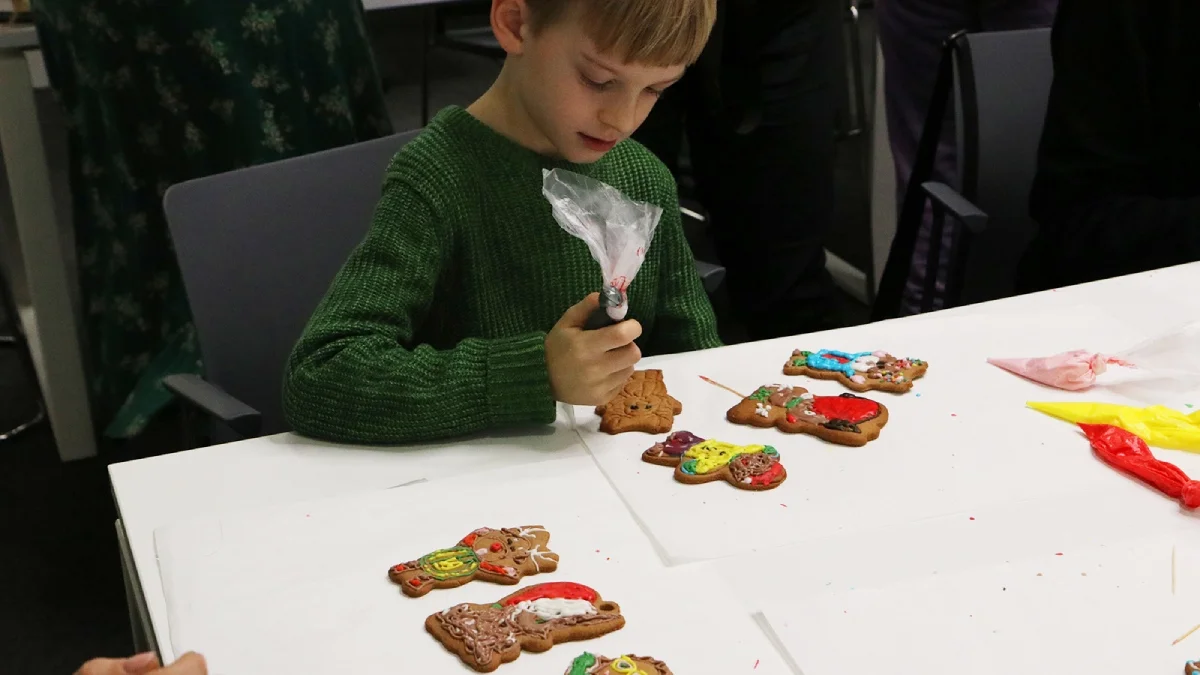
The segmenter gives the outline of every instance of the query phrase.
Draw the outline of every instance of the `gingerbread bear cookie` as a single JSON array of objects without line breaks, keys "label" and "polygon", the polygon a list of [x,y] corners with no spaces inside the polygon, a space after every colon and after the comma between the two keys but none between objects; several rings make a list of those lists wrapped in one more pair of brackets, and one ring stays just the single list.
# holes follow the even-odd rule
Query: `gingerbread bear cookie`
[{"label": "gingerbread bear cookie", "polygon": [[452,588],[463,585],[475,579],[509,585],[518,583],[524,576],[555,571],[560,557],[547,548],[550,537],[549,532],[540,526],[532,525],[523,527],[495,529],[485,527],[477,529],[462,539],[456,546],[431,552],[414,561],[396,565],[389,569],[389,578],[411,597],[420,597],[436,588]]},{"label": "gingerbread bear cookie", "polygon": [[836,396],[815,396],[801,387],[786,387],[777,384],[761,387],[727,412],[727,420],[732,423],[760,427],[776,427],[787,433],[806,433],[841,445],[860,446],[877,438],[888,417],[887,409],[878,402],[847,393]]},{"label": "gingerbread bear cookie", "polygon": [[616,397],[595,409],[596,414],[602,416],[600,430],[612,434],[637,431],[652,434],[666,433],[672,429],[675,415],[682,413],[682,404],[668,394],[662,372],[658,370],[635,371]]},{"label": "gingerbread bear cookie", "polygon": [[795,350],[784,368],[784,375],[801,375],[819,379],[837,380],[850,389],[860,392],[875,390],[897,393],[903,393],[912,389],[914,381],[926,373],[929,364],[919,359],[897,358],[883,351],[849,353],[831,350],[820,350],[815,352]]},{"label": "gingerbread bear cookie", "polygon": [[576,658],[563,675],[674,675],[663,661],[645,656],[623,655],[614,659],[585,652]]},{"label": "gingerbread bear cookie", "polygon": [[657,443],[642,454],[643,462],[675,467],[674,477],[677,481],[687,484],[699,484],[723,480],[742,490],[771,490],[781,484],[787,477],[786,471],[780,462],[778,453],[773,447],[759,445],[739,446],[716,440],[706,440],[686,431],[672,433],[663,443]]},{"label": "gingerbread bear cookie", "polygon": [[1188,661],[1185,665],[1185,675],[1200,675],[1200,661]]},{"label": "gingerbread bear cookie", "polygon": [[616,603],[602,600],[599,593],[585,585],[569,582],[553,582],[533,585],[511,594],[492,604],[463,603],[429,616],[425,623],[426,630],[470,667],[480,672],[494,672],[501,664],[516,660],[522,651],[543,652],[560,643],[597,638],[624,627],[625,621]]}]

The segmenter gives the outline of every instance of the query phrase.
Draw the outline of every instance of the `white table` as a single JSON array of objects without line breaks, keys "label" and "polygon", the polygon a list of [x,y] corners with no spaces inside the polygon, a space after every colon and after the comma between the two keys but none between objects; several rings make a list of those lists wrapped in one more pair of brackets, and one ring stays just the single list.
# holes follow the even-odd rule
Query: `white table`
[{"label": "white table", "polygon": [[[151,638],[170,659],[166,606],[155,556],[154,529],[197,515],[389,487],[421,479],[436,479],[462,470],[469,460],[473,469],[518,465],[585,451],[566,411],[549,434],[525,438],[514,436],[485,438],[469,443],[403,450],[348,448],[308,441],[288,434],[115,465],[109,468],[128,550],[135,604],[145,607]],[[840,330],[816,336],[730,347],[718,353],[684,354],[646,360],[643,365],[663,368],[667,373],[695,370],[697,364],[713,364],[713,373],[722,364],[734,363],[772,382],[787,353],[798,341],[832,347],[890,326],[903,327],[906,332],[927,330],[930,362],[938,368],[936,352],[951,348],[971,355],[972,344],[956,342],[943,330],[963,317],[977,317],[995,330],[1010,330],[1015,342],[1031,344],[1030,338],[1014,339],[1037,329],[1029,321],[1029,316],[1087,316],[1119,321],[1122,328],[1109,335],[1080,335],[1077,347],[1102,351],[1128,347],[1131,336],[1163,330],[1187,319],[1200,319],[1200,297],[1194,291],[1200,278],[1199,263],[1164,270],[874,325]],[[1023,400],[1010,401],[1013,425],[1034,425],[1053,430],[1068,426],[1023,409]],[[1126,480],[1095,464],[1084,446],[1077,455],[1088,479]],[[679,380],[668,379],[682,400],[708,394],[709,384],[674,384]],[[1200,476],[1200,455],[1171,454],[1170,459],[1195,476]],[[1047,485],[1035,482],[1013,493],[1013,501],[1030,498]],[[1154,501],[1161,498],[1139,490],[1126,490],[1123,498]],[[906,420],[897,417],[885,434],[902,428]],[[1062,476],[1067,489],[1073,488],[1074,473]],[[830,481],[854,480],[853,475],[830,475]],[[1044,399],[1059,399],[1055,391],[1044,390]],[[914,481],[914,490],[921,490],[920,477],[905,477]],[[979,353],[979,360],[996,354]],[[933,405],[932,390],[925,397]]]}]

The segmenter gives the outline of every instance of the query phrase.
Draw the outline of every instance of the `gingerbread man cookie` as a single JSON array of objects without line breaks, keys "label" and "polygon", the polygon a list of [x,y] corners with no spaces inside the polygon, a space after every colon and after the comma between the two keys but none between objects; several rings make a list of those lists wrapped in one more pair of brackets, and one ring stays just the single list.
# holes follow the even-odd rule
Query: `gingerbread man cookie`
[{"label": "gingerbread man cookie", "polygon": [[723,480],[742,490],[771,490],[781,484],[787,477],[786,471],[780,462],[778,453],[773,447],[760,445],[740,446],[715,440],[706,440],[686,431],[672,433],[664,442],[656,444],[643,453],[642,459],[649,463],[675,467],[674,477],[677,481],[688,484],[699,484]]},{"label": "gingerbread man cookie", "polygon": [[859,446],[877,438],[888,417],[887,409],[877,402],[848,393],[837,396],[815,396],[801,387],[786,387],[777,384],[761,387],[727,412],[727,420],[732,423],[760,427],[776,427],[787,433],[806,433],[837,444]]},{"label": "gingerbread man cookie", "polygon": [[623,655],[614,659],[585,652],[574,660],[564,675],[674,675],[664,662],[651,657],[628,655]]},{"label": "gingerbread man cookie", "polygon": [[463,603],[429,616],[425,623],[426,630],[470,667],[480,672],[494,672],[501,664],[516,660],[522,651],[543,652],[560,643],[596,638],[622,628],[626,622],[617,603],[602,600],[598,592],[584,585],[570,582],[552,582],[527,587],[492,604]]},{"label": "gingerbread man cookie", "polygon": [[1200,661],[1188,661],[1185,665],[1185,675],[1200,675]]},{"label": "gingerbread man cookie", "polygon": [[389,569],[389,578],[401,587],[404,593],[412,597],[421,597],[435,588],[452,588],[463,585],[475,579],[509,585],[518,583],[524,576],[555,571],[560,557],[547,548],[550,536],[549,532],[537,525],[515,528],[479,528],[462,539],[456,546],[431,552],[414,561],[396,565]]},{"label": "gingerbread man cookie", "polygon": [[651,434],[665,433],[671,430],[675,415],[682,413],[682,404],[668,394],[662,372],[658,370],[635,371],[617,395],[605,405],[598,406],[595,410],[596,414],[602,416],[600,430],[610,434],[638,431]]},{"label": "gingerbread man cookie", "polygon": [[919,359],[897,358],[883,351],[849,353],[831,350],[809,351],[795,350],[784,368],[784,375],[800,375],[821,379],[837,380],[850,389],[860,392],[875,390],[897,393],[903,393],[912,389],[914,381],[926,373],[929,364]]}]

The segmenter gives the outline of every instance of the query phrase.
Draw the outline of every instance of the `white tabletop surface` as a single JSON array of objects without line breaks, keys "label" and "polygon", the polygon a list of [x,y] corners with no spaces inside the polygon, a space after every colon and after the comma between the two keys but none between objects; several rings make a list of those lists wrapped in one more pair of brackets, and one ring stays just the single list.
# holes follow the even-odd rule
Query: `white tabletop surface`
[{"label": "white tabletop surface", "polygon": [[[953,400],[962,394],[949,386],[940,397],[938,383],[953,381],[954,372],[940,363],[966,365],[990,356],[1038,356],[1070,348],[1115,351],[1187,321],[1200,319],[1200,263],[896,321],[787,340],[731,347],[722,351],[648,359],[642,366],[664,368],[672,391],[686,404],[720,396],[722,391],[698,381],[679,379],[688,373],[702,373],[747,388],[784,379],[776,374],[793,347],[836,348],[840,345],[884,339],[894,327],[905,348],[917,350],[932,364],[929,379],[916,385],[923,396],[884,403],[936,421],[929,453],[949,451],[937,444],[970,436],[971,402]],[[394,486],[422,479],[432,479],[463,471],[515,465],[587,452],[564,414],[552,433],[530,439],[519,436],[418,449],[392,450],[336,447],[284,435],[115,465],[109,471],[160,648],[170,650],[166,603],[155,557],[154,530],[193,517]],[[997,403],[1007,407],[1005,432],[1024,439],[1045,436],[1078,456],[1070,461],[1056,455],[1051,469],[1074,469],[1061,475],[1067,491],[1096,491],[1108,484],[1122,498],[1159,501],[1157,494],[1118,487],[1128,480],[1100,466],[1071,427],[1022,408],[1025,400],[1126,400],[1119,390],[1101,387],[1080,395],[1032,386],[997,371],[988,376],[1013,399]],[[1054,496],[1051,482],[1038,476],[1013,484],[1011,493],[993,489],[983,500],[951,503],[984,511]],[[914,501],[922,493],[938,490],[937,476],[896,475],[910,484]],[[895,415],[878,443],[913,432],[911,417]],[[1000,470],[1003,457],[979,458],[967,487],[984,487],[988,460]],[[1194,476],[1200,475],[1200,456],[1173,452],[1169,458]],[[942,503],[910,517],[953,517]],[[817,527],[804,537],[838,537],[849,533]],[[1188,402],[1200,405],[1200,391],[1195,402],[1176,394],[1160,403],[1181,407]],[[829,483],[855,481],[849,472],[830,474]],[[589,438],[587,410],[578,417],[584,439]],[[691,488],[713,492],[734,488],[718,484]],[[620,491],[611,469],[601,460],[600,465]],[[647,521],[636,505],[626,498],[645,527]],[[760,547],[765,551],[786,542],[768,541]],[[955,424],[964,427],[961,435],[949,434]],[[791,475],[789,481],[805,482],[804,475]],[[609,452],[597,446],[597,458]],[[1013,351],[993,353],[1003,345]],[[819,445],[815,453],[831,452]],[[891,499],[905,499],[903,491]]]}]

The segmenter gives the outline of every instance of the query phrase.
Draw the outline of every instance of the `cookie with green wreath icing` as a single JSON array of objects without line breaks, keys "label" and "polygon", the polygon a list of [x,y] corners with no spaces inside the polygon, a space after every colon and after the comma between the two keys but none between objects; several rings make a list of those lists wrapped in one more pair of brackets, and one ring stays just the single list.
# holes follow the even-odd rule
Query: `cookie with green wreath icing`
[{"label": "cookie with green wreath icing", "polygon": [[555,571],[560,557],[548,549],[550,533],[539,525],[517,527],[496,529],[485,527],[477,529],[461,539],[456,546],[431,552],[416,560],[395,565],[388,570],[389,577],[409,597],[421,597],[432,590],[458,587],[476,579],[506,585],[516,584],[526,576]]},{"label": "cookie with green wreath icing", "polygon": [[671,671],[663,661],[645,656],[625,655],[615,658],[600,656],[585,652],[575,659],[563,675],[673,675]]},{"label": "cookie with green wreath icing", "polygon": [[888,409],[878,402],[846,392],[838,396],[817,396],[800,387],[788,387],[775,384],[761,387],[727,412],[727,419],[730,423],[758,427],[775,427],[786,433],[799,433],[812,435],[833,443],[852,446],[861,446],[877,438],[888,419]]},{"label": "cookie with green wreath icing", "polygon": [[884,351],[862,352],[844,352],[832,350],[809,351],[795,350],[783,369],[785,375],[807,376],[818,379],[836,380],[851,390],[862,392],[874,390],[896,393],[903,393],[912,389],[914,381],[924,376],[929,365],[920,359],[898,358]]}]

